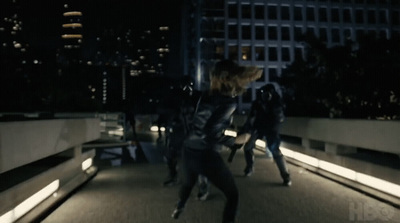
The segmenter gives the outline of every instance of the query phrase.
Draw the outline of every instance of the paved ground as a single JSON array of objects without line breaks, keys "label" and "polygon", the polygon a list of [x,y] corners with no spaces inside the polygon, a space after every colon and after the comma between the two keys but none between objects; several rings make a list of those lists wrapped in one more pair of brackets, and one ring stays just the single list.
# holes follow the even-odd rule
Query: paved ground
[{"label": "paved ground", "polygon": [[[198,189],[195,188],[184,212],[178,220],[171,219],[170,215],[178,198],[178,192],[179,186],[163,187],[162,182],[166,176],[168,170],[163,162],[161,154],[162,149],[154,143],[143,143],[145,152],[151,162],[143,163],[133,162],[125,157],[129,152],[116,148],[116,153],[122,156],[113,155],[112,149],[107,152],[108,156],[103,153],[98,153],[97,158],[104,157],[96,162],[99,167],[99,172],[95,177],[81,188],[42,221],[46,223],[167,223],[216,223],[221,222],[223,205],[225,200],[223,194],[214,187],[211,187],[211,194],[208,200],[203,202],[194,199]],[[374,222],[400,222],[400,210],[354,190],[330,180],[293,165],[289,165],[294,184],[290,188],[281,186],[281,181],[275,164],[258,152],[256,159],[256,171],[251,177],[243,177],[244,159],[242,151],[238,151],[233,163],[229,165],[236,178],[240,193],[240,210],[237,223],[261,223],[270,222],[277,223],[302,222],[313,223]],[[221,156],[228,157],[228,151],[223,151]]]}]

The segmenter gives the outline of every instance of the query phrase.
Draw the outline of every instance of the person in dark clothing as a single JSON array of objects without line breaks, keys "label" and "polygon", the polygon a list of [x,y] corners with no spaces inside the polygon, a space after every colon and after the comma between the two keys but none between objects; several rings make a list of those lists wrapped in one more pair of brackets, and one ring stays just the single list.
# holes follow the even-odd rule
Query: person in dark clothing
[{"label": "person in dark clothing", "polygon": [[177,219],[182,212],[199,175],[204,175],[212,183],[223,192],[227,199],[223,214],[223,222],[234,222],[235,220],[238,207],[239,193],[232,174],[226,165],[219,152],[221,145],[232,147],[244,144],[249,138],[249,134],[238,135],[236,138],[231,136],[224,135],[225,129],[229,127],[231,123],[233,115],[236,109],[236,100],[235,96],[244,92],[248,83],[257,79],[261,76],[261,71],[255,67],[244,67],[238,66],[235,62],[228,60],[224,60],[215,64],[214,68],[210,75],[210,92],[204,92],[198,101],[189,133],[184,142],[183,153],[183,163],[182,168],[184,180],[179,193],[179,201],[172,215],[172,217]]},{"label": "person in dark clothing", "polygon": [[277,92],[273,84],[267,84],[260,88],[260,93],[252,104],[250,112],[245,124],[241,132],[248,132],[252,135],[244,147],[244,151],[246,163],[245,171],[245,176],[249,176],[253,173],[254,159],[254,154],[253,150],[257,139],[266,139],[267,149],[271,151],[274,160],[280,172],[284,185],[288,186],[292,183],[285,159],[279,148],[281,141],[279,133],[281,125],[284,121],[284,104],[280,96]]},{"label": "person in dark clothing", "polygon": [[135,154],[135,158],[136,162],[147,162],[147,159],[143,151],[143,149],[138,138],[138,136],[136,130],[135,106],[135,105],[134,101],[128,100],[126,101],[125,102],[125,111],[126,121],[124,130],[126,135],[130,130],[132,131],[131,144],[132,145],[136,146]]},{"label": "person in dark clothing", "polygon": [[136,131],[136,122],[135,115],[133,109],[129,109],[126,113],[126,120],[129,125],[128,124],[126,131],[128,132],[130,128],[132,131],[132,141],[135,145],[139,143]]},{"label": "person in dark clothing", "polygon": [[[191,122],[196,105],[196,103],[200,96],[201,92],[195,91],[193,88],[193,82],[189,79],[186,78],[181,81],[179,88],[173,89],[169,98],[170,106],[173,110],[167,122],[165,135],[166,137],[166,149],[164,155],[166,159],[169,173],[167,178],[162,185],[167,186],[174,186],[178,181],[178,160],[181,155],[182,146],[186,135],[188,134],[190,122]],[[197,198],[202,201],[206,200],[209,193],[209,186],[207,178],[200,175],[198,181],[199,190]],[[175,104],[170,102],[175,101]]]},{"label": "person in dark clothing", "polygon": [[165,133],[166,137],[166,149],[164,155],[167,161],[168,171],[169,169],[169,175],[163,185],[168,186],[175,184],[177,181],[177,176],[178,174],[177,169],[178,159],[180,155],[183,143],[184,138],[188,133],[189,123],[192,118],[196,104],[197,99],[200,98],[198,94],[188,87],[184,86],[172,90],[171,94],[168,98],[169,103],[172,111],[170,116],[167,122]]}]

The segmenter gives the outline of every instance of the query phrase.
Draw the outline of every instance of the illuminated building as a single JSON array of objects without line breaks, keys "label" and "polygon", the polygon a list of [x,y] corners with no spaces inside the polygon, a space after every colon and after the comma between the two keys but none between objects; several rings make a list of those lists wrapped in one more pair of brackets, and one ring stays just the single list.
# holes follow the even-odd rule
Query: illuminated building
[{"label": "illuminated building", "polygon": [[0,34],[1,40],[0,38],[1,50],[2,54],[16,55],[20,55],[24,54],[29,46],[27,42],[24,40],[23,33],[23,22],[20,17],[19,12],[19,1],[5,1],[1,4],[7,4],[2,7],[8,7],[8,10],[4,11],[3,17],[0,18]]},{"label": "illuminated building", "polygon": [[21,5],[20,1],[14,0],[6,0],[0,2],[0,8],[2,8],[0,19],[0,82],[2,85],[0,88],[0,107],[1,111],[15,111],[21,108],[21,102],[25,103],[25,107],[31,109],[32,103],[32,98],[23,91],[32,87],[35,80],[32,70],[33,67],[38,67],[42,62],[42,60],[32,56],[32,52],[29,43],[26,39],[26,33],[24,23],[21,16]]},{"label": "illuminated building", "polygon": [[64,54],[71,54],[67,60],[74,60],[79,54],[83,40],[83,35],[82,28],[83,30],[82,20],[83,12],[79,11],[72,10],[69,4],[64,4],[64,8],[65,12],[63,13],[64,23],[62,24],[63,32],[62,36],[63,42]]},{"label": "illuminated building", "polygon": [[400,2],[395,0],[260,0],[221,0],[217,1],[207,0],[192,0],[186,2],[182,26],[186,34],[182,42],[182,46],[185,50],[184,56],[184,72],[192,76],[196,81],[196,88],[201,89],[207,86],[208,69],[217,59],[226,58],[234,59],[241,65],[255,65],[264,70],[263,77],[252,84],[248,91],[239,101],[239,107],[246,107],[256,96],[256,89],[268,82],[276,82],[288,64],[294,61],[295,57],[304,55],[304,43],[296,41],[297,37],[307,32],[313,34],[325,43],[328,48],[339,45],[343,45],[346,41],[353,41],[367,33],[380,38],[389,38],[400,35]]}]

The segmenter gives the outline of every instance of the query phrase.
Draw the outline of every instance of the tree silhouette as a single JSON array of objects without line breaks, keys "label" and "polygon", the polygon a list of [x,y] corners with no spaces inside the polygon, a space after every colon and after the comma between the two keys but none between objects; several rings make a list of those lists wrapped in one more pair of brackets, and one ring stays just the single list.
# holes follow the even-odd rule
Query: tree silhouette
[{"label": "tree silhouette", "polygon": [[302,40],[305,47],[303,56],[296,59],[283,73],[280,81],[284,91],[284,95],[287,105],[287,114],[294,116],[329,117],[334,118],[356,118],[379,119],[400,119],[400,103],[398,98],[400,94],[400,45],[398,40],[377,39],[367,35],[357,43],[348,42],[344,45],[327,48],[324,43],[312,35],[305,34]]}]

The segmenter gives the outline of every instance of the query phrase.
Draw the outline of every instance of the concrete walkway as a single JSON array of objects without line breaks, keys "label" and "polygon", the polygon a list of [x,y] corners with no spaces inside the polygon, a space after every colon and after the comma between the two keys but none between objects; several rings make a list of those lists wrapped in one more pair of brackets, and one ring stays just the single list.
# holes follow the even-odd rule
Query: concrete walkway
[{"label": "concrete walkway", "polygon": [[[133,162],[131,158],[121,154],[121,162],[116,161],[119,156],[106,160],[97,160],[96,164],[100,168],[98,174],[45,218],[42,222],[47,223],[167,223],[220,223],[225,199],[222,193],[212,186],[208,200],[202,202],[195,199],[197,188],[194,189],[185,211],[177,221],[170,217],[178,198],[179,185],[171,187],[163,187],[162,183],[167,174],[167,168],[162,159],[162,147],[154,143],[148,143],[143,145],[146,156],[152,156],[151,162]],[[275,164],[257,151],[256,158],[255,173],[250,177],[243,177],[244,162],[243,151],[238,151],[234,160],[229,166],[235,177],[240,193],[240,212],[237,219],[238,223],[261,223],[270,222],[277,223],[302,222],[313,223],[374,222],[400,222],[400,210],[385,203],[328,179],[310,172],[298,166],[289,165],[293,181],[293,186],[284,188]],[[222,151],[221,155],[227,160],[229,151]],[[96,157],[102,156],[99,151]]]}]

